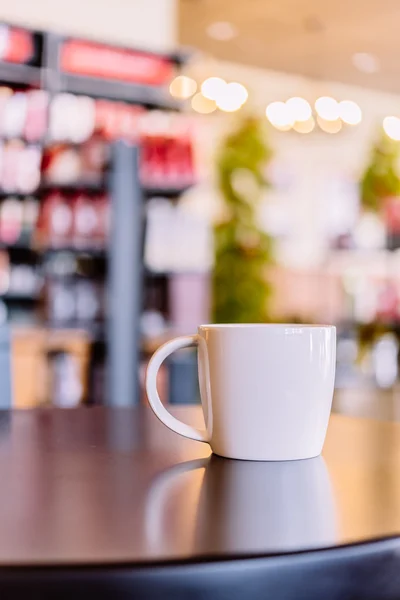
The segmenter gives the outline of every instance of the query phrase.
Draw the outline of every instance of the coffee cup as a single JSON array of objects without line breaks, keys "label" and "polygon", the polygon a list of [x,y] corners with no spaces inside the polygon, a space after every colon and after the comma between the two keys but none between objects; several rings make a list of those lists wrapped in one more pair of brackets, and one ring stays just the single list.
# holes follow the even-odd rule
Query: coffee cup
[{"label": "coffee cup", "polygon": [[[161,346],[154,354],[149,363],[146,375],[146,390],[150,405],[157,417],[169,428],[182,436],[210,444],[212,451],[217,455],[233,459],[271,461],[307,459],[321,454],[329,419],[334,386],[336,355],[336,330],[334,326],[282,324],[228,324],[224,325],[200,325],[196,335],[178,337]],[[169,413],[161,402],[156,385],[157,373],[162,363],[172,352],[189,346],[197,346],[200,393],[206,428],[200,430],[182,422]]]}]

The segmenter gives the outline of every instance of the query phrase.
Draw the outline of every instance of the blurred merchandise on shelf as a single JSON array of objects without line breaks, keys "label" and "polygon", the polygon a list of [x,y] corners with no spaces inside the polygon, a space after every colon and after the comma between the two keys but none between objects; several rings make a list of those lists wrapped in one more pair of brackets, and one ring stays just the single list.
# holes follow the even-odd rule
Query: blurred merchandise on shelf
[{"label": "blurred merchandise on shelf", "polygon": [[90,325],[99,321],[103,315],[104,299],[104,284],[87,280],[53,280],[49,279],[46,285],[46,313],[50,323],[67,326],[68,325],[85,325],[90,328]]},{"label": "blurred merchandise on shelf", "polygon": [[[168,88],[181,63],[179,55],[150,53],[0,24],[0,323],[9,322],[15,327],[14,362],[16,385],[16,406],[33,406],[53,400],[57,406],[70,407],[86,399],[92,402],[104,402],[107,388],[107,340],[106,331],[108,284],[108,263],[113,206],[110,184],[114,171],[112,144],[119,140],[138,145],[140,150],[140,172],[143,200],[152,195],[166,195],[170,203],[196,179],[191,143],[192,125],[191,117],[179,113],[180,103],[170,98]],[[164,334],[171,317],[165,304],[169,286],[166,275],[160,286],[153,286],[152,275],[149,270],[143,280],[145,303],[143,333],[150,336]],[[127,268],[140,268],[131,264],[127,256]],[[163,323],[154,326],[154,318]]]},{"label": "blurred merchandise on shelf", "polygon": [[75,406],[83,402],[87,395],[87,379],[90,344],[90,339],[87,333],[83,331],[48,330],[41,328],[32,329],[16,329],[13,333],[13,379],[14,383],[13,400],[13,408],[30,408],[45,404],[54,403],[58,406]]},{"label": "blurred merchandise on shelf", "polygon": [[94,100],[69,94],[58,94],[51,103],[50,114],[49,142],[44,155],[43,172],[45,182],[55,185],[81,184],[102,185],[104,181],[104,175],[109,163],[109,142],[122,138],[129,142],[139,143],[141,148],[140,177],[144,186],[153,189],[175,189],[184,188],[194,183],[195,177],[191,138],[191,119],[182,115],[156,111],[147,111],[142,107],[124,103],[105,100]]},{"label": "blurred merchandise on shelf", "polygon": [[107,140],[111,141],[122,138],[128,141],[134,142],[138,142],[141,129],[141,118],[145,111],[144,107],[120,102],[115,102],[104,100],[96,100],[95,105],[95,118],[94,129]]},{"label": "blurred merchandise on shelf", "polygon": [[11,263],[9,253],[5,250],[0,250],[0,295],[6,298],[11,297],[33,299],[37,298],[41,288],[42,282],[40,271],[35,263],[30,264],[23,262]]},{"label": "blurred merchandise on shelf", "polygon": [[212,265],[212,253],[213,245],[211,228],[207,220],[193,214],[181,204],[174,206],[167,199],[155,198],[149,201],[147,205],[147,227],[145,245],[145,264],[148,269],[157,272],[208,272]]},{"label": "blurred merchandise on shelf", "polygon": [[21,198],[10,196],[5,196],[0,202],[0,244],[7,246],[20,245],[30,246],[32,240],[32,236],[37,224],[39,209],[39,202],[37,198],[28,196]]},{"label": "blurred merchandise on shelf", "polygon": [[0,189],[5,193],[17,192],[23,194],[29,194],[35,191],[38,187],[40,183],[40,173],[42,154],[42,148],[38,145],[30,145],[21,140],[12,140],[0,142]]},{"label": "blurred merchandise on shelf", "polygon": [[176,188],[188,186],[194,184],[194,163],[192,151],[190,123],[189,119],[185,119],[180,115],[165,115],[155,111],[142,117],[141,124],[141,154],[140,175],[143,186],[151,188]]},{"label": "blurred merchandise on shelf", "polygon": [[43,197],[36,238],[40,247],[51,248],[104,249],[108,240],[110,224],[110,203],[107,195],[81,192],[69,193],[55,190]]},{"label": "blurred merchandise on shelf", "polygon": [[185,334],[196,331],[199,324],[210,322],[210,277],[209,273],[199,273],[174,273],[171,278],[169,290],[169,301],[171,308],[170,317],[174,332]]},{"label": "blurred merchandise on shelf", "polygon": [[69,143],[55,143],[48,145],[44,153],[43,163],[42,167],[43,171],[44,185],[59,186],[77,185],[90,187],[95,186],[101,187],[104,186],[104,174],[107,167],[109,156],[109,148],[106,141],[99,136],[95,136],[79,145],[72,145]]},{"label": "blurred merchandise on shelf", "polygon": [[9,87],[0,87],[0,137],[3,139],[10,139],[17,138],[25,140],[28,142],[42,142],[46,134],[48,125],[47,121],[49,97],[47,92],[42,90],[36,90],[16,91]]}]

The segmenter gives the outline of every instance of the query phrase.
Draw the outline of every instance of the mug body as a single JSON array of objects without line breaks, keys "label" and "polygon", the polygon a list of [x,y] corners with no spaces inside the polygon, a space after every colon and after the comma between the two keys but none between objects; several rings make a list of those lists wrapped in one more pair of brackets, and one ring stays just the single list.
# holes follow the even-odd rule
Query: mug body
[{"label": "mug body", "polygon": [[327,326],[266,324],[262,325],[203,325],[199,327],[199,376],[203,408],[211,446],[214,453],[229,458],[249,460],[294,460],[315,457],[321,453],[329,419],[333,394],[336,358],[336,327]]}]

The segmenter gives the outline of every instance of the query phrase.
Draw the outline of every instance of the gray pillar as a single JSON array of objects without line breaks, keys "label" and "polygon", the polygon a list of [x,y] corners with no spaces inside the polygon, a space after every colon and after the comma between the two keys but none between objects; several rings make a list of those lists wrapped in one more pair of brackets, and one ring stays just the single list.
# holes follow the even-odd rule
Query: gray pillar
[{"label": "gray pillar", "polygon": [[143,207],[142,192],[139,178],[138,147],[119,141],[113,145],[112,168],[110,179],[111,207],[111,218],[112,222],[108,270],[109,274],[108,289],[108,396],[107,403],[114,406],[128,406],[139,403],[140,322],[142,293],[142,247],[143,225]]}]

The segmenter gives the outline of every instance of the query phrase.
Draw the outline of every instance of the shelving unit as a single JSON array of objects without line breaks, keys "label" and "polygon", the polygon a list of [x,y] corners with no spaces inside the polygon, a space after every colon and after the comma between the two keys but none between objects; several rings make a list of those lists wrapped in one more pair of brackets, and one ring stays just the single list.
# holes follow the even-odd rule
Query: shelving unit
[{"label": "shelving unit", "polygon": [[[187,177],[182,185],[166,182],[162,186],[158,177],[155,186],[141,183],[139,169],[139,140],[128,136],[128,142],[118,141],[119,133],[106,143],[112,154],[107,169],[99,180],[85,178],[66,182],[49,181],[41,171],[41,179],[37,187],[27,192],[16,189],[8,191],[0,188],[0,203],[10,198],[23,202],[28,196],[37,199],[42,214],[45,201],[52,194],[62,194],[72,202],[80,192],[93,199],[106,194],[111,198],[112,228],[110,239],[105,243],[86,243],[82,245],[44,242],[31,235],[0,243],[0,250],[7,252],[12,263],[13,255],[18,256],[18,264],[31,263],[38,269],[38,277],[45,279],[49,261],[58,256],[71,256],[77,265],[81,259],[109,264],[101,268],[107,290],[109,319],[104,323],[96,319],[90,323],[76,319],[67,320],[63,323],[49,320],[42,312],[31,320],[45,328],[86,330],[93,341],[93,355],[104,355],[108,345],[109,373],[108,397],[113,403],[131,404],[139,401],[137,372],[141,345],[139,324],[142,304],[142,290],[145,279],[153,276],[143,270],[144,201],[154,195],[175,200],[188,189]],[[47,92],[50,102],[60,94],[67,94],[105,100],[120,108],[126,107],[180,111],[181,105],[169,96],[167,85],[184,58],[178,55],[163,55],[112,46],[91,41],[68,38],[51,33],[24,30],[18,27],[8,26],[10,43],[23,37],[31,52],[21,58],[20,62],[0,62],[0,81],[3,85],[20,90],[38,89]],[[0,297],[0,301],[29,313],[40,307],[44,292],[22,293],[8,289]],[[46,133],[36,143],[46,154],[54,143],[49,135],[50,109],[48,105]],[[82,273],[50,274],[54,280],[76,281],[84,279]],[[60,141],[68,148],[79,151],[82,143],[69,140]]]}]

